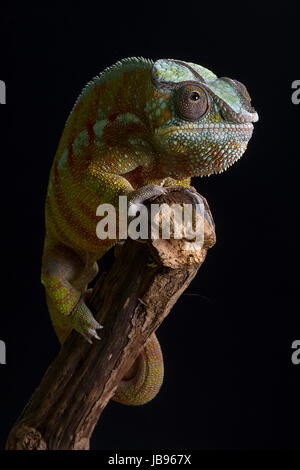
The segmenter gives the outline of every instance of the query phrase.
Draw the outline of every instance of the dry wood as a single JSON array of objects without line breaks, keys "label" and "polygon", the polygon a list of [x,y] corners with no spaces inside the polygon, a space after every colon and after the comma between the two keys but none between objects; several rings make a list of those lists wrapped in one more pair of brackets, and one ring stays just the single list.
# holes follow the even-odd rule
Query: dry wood
[{"label": "dry wood", "polygon": [[[185,251],[185,240],[149,240],[143,243],[129,239],[125,243],[109,272],[100,278],[95,288],[89,305],[96,318],[105,328],[99,331],[102,339],[90,345],[80,335],[73,331],[65,342],[56,358],[47,370],[38,388],[34,393],[11,431],[7,440],[6,449],[34,450],[89,449],[90,437],[103,409],[114,393],[120,381],[137,359],[141,349],[149,337],[158,327],[196,274],[205,257],[207,249],[215,243],[214,227],[205,218],[204,227],[204,246],[194,251]],[[154,203],[169,202],[190,202],[182,187],[168,188],[169,193],[156,199]],[[207,212],[211,216],[206,202],[203,198]]]}]

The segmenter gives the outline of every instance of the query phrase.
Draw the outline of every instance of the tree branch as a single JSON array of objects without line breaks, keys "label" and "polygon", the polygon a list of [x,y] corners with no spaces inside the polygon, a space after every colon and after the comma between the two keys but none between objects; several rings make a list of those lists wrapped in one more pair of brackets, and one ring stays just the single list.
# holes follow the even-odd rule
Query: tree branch
[{"label": "tree branch", "polygon": [[[34,393],[11,431],[7,440],[6,449],[34,450],[89,449],[89,440],[103,410],[115,391],[121,379],[133,364],[150,335],[156,330],[177,300],[193,279],[205,258],[207,249],[215,243],[214,225],[209,220],[210,211],[204,198],[207,218],[204,219],[204,245],[193,251],[186,249],[186,240],[148,240],[143,243],[129,239],[126,242],[108,273],[100,278],[94,289],[90,304],[96,319],[105,327],[101,331],[102,339],[90,345],[75,330],[70,334],[56,358],[46,372],[38,388]],[[164,202],[191,203],[185,189],[181,187],[170,187],[166,196],[161,196],[154,201],[160,204]]]}]

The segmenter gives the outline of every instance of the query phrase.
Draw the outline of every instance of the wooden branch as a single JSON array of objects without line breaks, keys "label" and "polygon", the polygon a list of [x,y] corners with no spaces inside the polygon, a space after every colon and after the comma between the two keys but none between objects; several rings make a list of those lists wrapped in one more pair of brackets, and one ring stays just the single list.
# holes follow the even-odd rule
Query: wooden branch
[{"label": "wooden branch", "polygon": [[[102,339],[90,345],[74,330],[66,340],[57,357],[47,370],[38,388],[34,393],[11,431],[7,440],[6,449],[34,450],[89,449],[89,440],[102,412],[121,380],[137,358],[141,349],[149,337],[158,327],[196,274],[205,257],[207,249],[215,243],[214,226],[207,219],[204,220],[204,246],[193,251],[186,250],[186,240],[150,240],[143,243],[129,239],[125,243],[109,272],[100,278],[94,290],[90,306],[96,318],[104,327],[100,334]],[[154,203],[171,202],[191,202],[182,187],[168,188],[169,193],[156,199]],[[206,206],[206,214],[210,214],[207,202],[203,199]]]}]

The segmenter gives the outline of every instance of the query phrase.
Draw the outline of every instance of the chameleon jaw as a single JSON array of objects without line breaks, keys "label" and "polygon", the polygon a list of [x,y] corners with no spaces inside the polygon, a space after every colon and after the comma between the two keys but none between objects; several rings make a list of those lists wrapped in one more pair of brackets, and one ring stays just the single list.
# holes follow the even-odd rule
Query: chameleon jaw
[{"label": "chameleon jaw", "polygon": [[252,134],[254,126],[251,122],[245,123],[225,123],[221,122],[219,123],[211,123],[195,124],[189,123],[179,126],[160,127],[155,130],[155,135],[158,137],[164,137],[182,133],[196,133],[200,132],[204,130],[211,130],[214,132],[218,132],[226,130],[236,131],[240,131]]}]

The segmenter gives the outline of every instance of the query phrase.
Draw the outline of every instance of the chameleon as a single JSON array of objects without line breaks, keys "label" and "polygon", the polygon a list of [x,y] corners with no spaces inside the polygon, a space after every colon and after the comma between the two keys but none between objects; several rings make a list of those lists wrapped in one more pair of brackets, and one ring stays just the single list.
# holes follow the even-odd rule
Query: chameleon
[{"label": "chameleon", "polygon": [[[180,185],[189,188],[192,177],[221,173],[243,156],[253,132],[253,123],[258,120],[258,114],[252,106],[250,96],[245,86],[237,80],[218,76],[205,67],[181,60],[161,59],[154,61],[149,59],[130,57],[117,62],[92,79],[82,90],[67,119],[50,172],[45,204],[45,236],[42,259],[41,280],[45,288],[47,305],[55,332],[61,345],[74,328],[89,342],[99,338],[97,331],[102,328],[86,304],[90,290],[88,286],[98,273],[98,262],[119,240],[98,239],[95,228],[97,224],[96,209],[101,203],[109,203],[117,207],[119,195],[127,196],[128,204],[137,206],[152,196],[163,194],[167,186]],[[148,402],[159,392],[164,376],[163,355],[157,338],[154,332],[140,354],[136,363],[123,378],[112,399],[120,403],[137,406]]]}]

